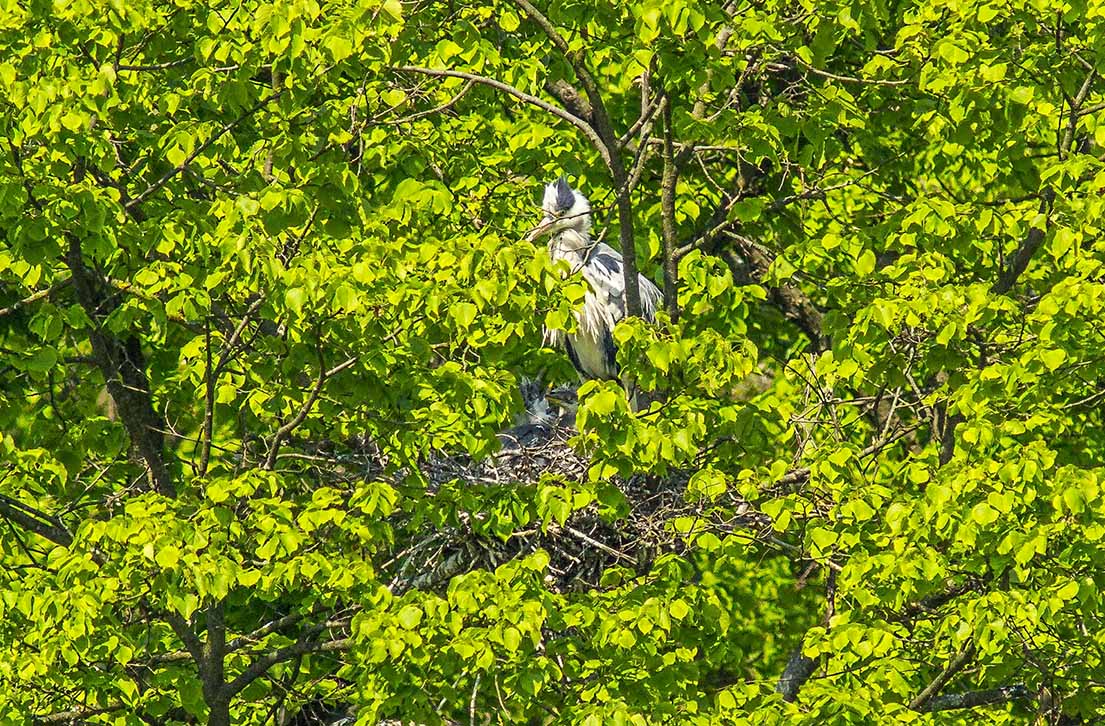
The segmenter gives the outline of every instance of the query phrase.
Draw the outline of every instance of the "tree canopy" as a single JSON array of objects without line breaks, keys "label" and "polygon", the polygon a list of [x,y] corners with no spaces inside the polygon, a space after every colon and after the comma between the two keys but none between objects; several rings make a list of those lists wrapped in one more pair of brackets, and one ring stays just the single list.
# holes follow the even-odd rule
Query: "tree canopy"
[{"label": "tree canopy", "polygon": [[[1105,248],[1100,241],[1105,183],[1105,4],[1100,0],[613,1],[245,0],[235,3],[6,0],[0,7],[0,723],[303,725],[346,714],[364,725],[394,719],[417,723],[1090,723],[1105,718],[1104,508]],[[619,364],[656,400],[634,413],[617,382],[585,382],[574,422],[512,430],[523,407],[519,381],[572,382],[564,355],[542,347],[542,327],[569,329],[586,287],[522,237],[537,220],[541,185],[563,173],[592,200],[598,236],[622,250],[632,311],[637,269],[663,285],[667,307],[654,325],[631,316],[616,328]]]}]

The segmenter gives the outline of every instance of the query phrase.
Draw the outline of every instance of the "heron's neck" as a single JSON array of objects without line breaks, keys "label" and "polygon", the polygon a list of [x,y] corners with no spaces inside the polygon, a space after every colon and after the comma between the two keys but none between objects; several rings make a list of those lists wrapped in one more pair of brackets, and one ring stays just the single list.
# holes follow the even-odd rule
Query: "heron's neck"
[{"label": "heron's neck", "polygon": [[554,260],[565,259],[575,266],[583,263],[594,244],[587,233],[572,229],[564,229],[552,236],[549,242],[549,255]]}]

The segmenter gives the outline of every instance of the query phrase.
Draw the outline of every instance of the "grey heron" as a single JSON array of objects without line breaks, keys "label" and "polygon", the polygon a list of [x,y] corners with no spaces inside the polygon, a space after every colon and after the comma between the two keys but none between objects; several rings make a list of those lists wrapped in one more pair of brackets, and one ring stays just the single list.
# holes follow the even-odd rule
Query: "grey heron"
[{"label": "grey heron", "polygon": [[[530,242],[549,236],[548,248],[551,259],[567,261],[572,273],[581,272],[589,287],[582,306],[575,313],[577,324],[574,333],[546,329],[545,342],[550,346],[563,348],[582,379],[619,380],[613,329],[626,314],[625,290],[622,254],[605,244],[590,238],[590,203],[580,192],[571,188],[564,176],[557,180],[545,186],[542,206],[545,216],[526,238]],[[643,317],[651,322],[663,303],[662,293],[653,282],[643,275],[638,275]]]}]

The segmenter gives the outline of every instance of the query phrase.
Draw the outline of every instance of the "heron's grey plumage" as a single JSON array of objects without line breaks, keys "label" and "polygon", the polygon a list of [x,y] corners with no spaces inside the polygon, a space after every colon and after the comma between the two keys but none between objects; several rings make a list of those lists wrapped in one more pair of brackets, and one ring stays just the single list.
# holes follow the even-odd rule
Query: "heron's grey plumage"
[{"label": "heron's grey plumage", "polygon": [[[619,379],[612,329],[626,314],[625,290],[622,254],[605,244],[590,239],[590,206],[586,198],[569,186],[565,177],[546,186],[542,207],[546,215],[541,223],[529,236],[530,240],[549,234],[548,252],[552,260],[566,260],[572,273],[580,272],[589,285],[582,307],[576,311],[577,326],[574,333],[566,334],[562,331],[546,331],[546,344],[564,348],[580,375],[586,379]],[[638,275],[643,318],[652,321],[663,303],[662,293],[646,276]]]},{"label": "heron's grey plumage", "polygon": [[561,176],[556,183],[556,200],[558,211],[566,211],[571,208],[575,201],[572,191],[565,177]]}]

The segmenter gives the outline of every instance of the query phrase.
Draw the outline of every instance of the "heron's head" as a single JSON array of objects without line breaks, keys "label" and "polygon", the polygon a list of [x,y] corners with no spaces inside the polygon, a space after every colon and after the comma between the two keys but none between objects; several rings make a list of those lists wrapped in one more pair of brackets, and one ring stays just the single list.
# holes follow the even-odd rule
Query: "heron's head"
[{"label": "heron's head", "polygon": [[539,224],[527,234],[526,239],[531,242],[548,235],[556,234],[569,228],[583,235],[588,235],[590,224],[590,206],[588,200],[581,194],[570,187],[565,177],[561,176],[557,181],[546,185],[542,203],[544,215]]}]

